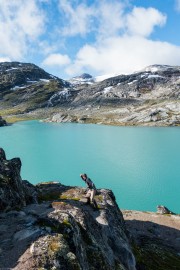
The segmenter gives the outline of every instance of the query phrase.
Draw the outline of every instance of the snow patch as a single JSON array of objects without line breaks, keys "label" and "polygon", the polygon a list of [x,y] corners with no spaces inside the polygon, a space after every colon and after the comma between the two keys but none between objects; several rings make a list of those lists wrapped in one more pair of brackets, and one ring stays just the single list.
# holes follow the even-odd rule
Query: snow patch
[{"label": "snow patch", "polygon": [[52,96],[51,97],[48,102],[48,107],[51,106],[53,106],[53,100],[58,101],[63,100],[61,99],[65,100],[69,100],[68,99],[71,95],[71,94],[70,90],[65,88],[64,90],[60,91],[57,93],[56,93]]},{"label": "snow patch", "polygon": [[24,89],[26,87],[22,86],[14,86],[14,87],[9,90],[12,90],[14,91],[20,89]]},{"label": "snow patch", "polygon": [[104,88],[103,93],[106,94],[110,92],[110,90],[114,87],[111,86],[109,87]]},{"label": "snow patch", "polygon": [[136,82],[138,80],[133,80],[133,81],[128,83],[128,85],[130,85]]},{"label": "snow patch", "polygon": [[157,75],[153,74],[155,75],[148,75],[148,78],[165,78],[163,76]]},{"label": "snow patch", "polygon": [[9,68],[11,69],[7,69],[6,72],[12,71],[13,70],[17,70],[19,68]]},{"label": "snow patch", "polygon": [[77,78],[73,78],[70,80],[68,81],[74,85],[85,84],[93,84],[94,82],[95,81],[91,78],[87,79]]},{"label": "snow patch", "polygon": [[29,84],[30,83],[37,83],[39,81],[27,80]]},{"label": "snow patch", "polygon": [[40,79],[40,81],[48,83],[50,80],[46,79]]}]

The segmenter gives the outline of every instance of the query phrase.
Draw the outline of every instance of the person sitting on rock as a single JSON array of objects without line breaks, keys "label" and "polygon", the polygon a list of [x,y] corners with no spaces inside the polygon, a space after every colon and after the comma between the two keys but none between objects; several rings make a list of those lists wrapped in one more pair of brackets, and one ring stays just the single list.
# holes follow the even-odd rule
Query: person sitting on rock
[{"label": "person sitting on rock", "polygon": [[94,198],[94,197],[96,193],[96,189],[95,185],[92,181],[87,175],[88,174],[80,174],[80,176],[82,179],[82,180],[86,182],[88,190],[87,188],[86,196],[85,196],[87,199],[87,203],[85,204],[89,204],[92,203],[95,208],[98,209],[98,206]]}]

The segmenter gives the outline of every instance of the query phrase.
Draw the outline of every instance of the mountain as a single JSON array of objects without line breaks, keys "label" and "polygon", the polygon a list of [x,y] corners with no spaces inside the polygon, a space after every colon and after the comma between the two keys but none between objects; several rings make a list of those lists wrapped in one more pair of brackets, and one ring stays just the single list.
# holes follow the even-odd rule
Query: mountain
[{"label": "mountain", "polygon": [[84,73],[79,76],[74,77],[69,80],[68,80],[71,84],[75,86],[88,84],[92,84],[98,82],[100,82],[108,78],[118,76],[114,74],[99,75],[101,76],[99,76],[93,77],[92,75],[85,73]]},{"label": "mountain", "polygon": [[[38,108],[47,107],[50,102],[50,98],[57,93],[62,90],[68,89],[70,85],[69,83],[50,74],[49,74],[42,69],[37,66],[33,64],[26,63],[12,62],[7,62],[3,63],[0,63],[0,108],[8,108],[16,110],[19,106],[19,110],[23,112],[27,111],[31,111]],[[63,95],[62,100],[65,99]]]},{"label": "mountain", "polygon": [[11,63],[0,63],[0,103],[1,115],[6,117],[9,116],[16,117],[49,118],[49,121],[64,122],[66,121],[100,123],[120,125],[180,125],[180,66],[157,65],[153,65],[131,74],[114,76],[101,81],[98,81],[90,75],[85,73],[68,81],[65,81],[49,74],[40,68],[32,64],[13,62]]},{"label": "mountain", "polygon": [[87,84],[91,84],[95,82],[94,78],[89,74],[85,73],[84,73],[79,76],[74,77],[68,81],[73,85],[78,85]]}]

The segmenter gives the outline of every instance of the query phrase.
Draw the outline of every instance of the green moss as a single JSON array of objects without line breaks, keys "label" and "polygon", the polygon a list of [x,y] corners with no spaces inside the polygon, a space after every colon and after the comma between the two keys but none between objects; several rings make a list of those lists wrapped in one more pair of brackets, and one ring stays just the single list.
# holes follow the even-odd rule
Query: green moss
[{"label": "green moss", "polygon": [[60,198],[62,200],[73,200],[78,201],[81,199],[77,197],[72,197],[72,196],[68,194],[66,195],[61,195]]},{"label": "green moss", "polygon": [[64,219],[62,223],[63,223],[63,225],[70,227],[72,227],[70,222],[66,219]]},{"label": "green moss", "polygon": [[67,196],[63,195],[61,195],[60,198],[62,200],[67,200],[69,198]]},{"label": "green moss", "polygon": [[88,247],[87,250],[87,257],[89,264],[90,265],[92,270],[100,269],[103,270],[109,270],[110,268],[110,266],[109,265],[105,263],[105,259],[102,254],[102,253],[98,248],[94,249],[94,247]]},{"label": "green moss", "polygon": [[145,239],[141,245],[134,244],[132,245],[133,251],[134,254],[136,259],[137,265],[137,269],[154,270],[171,270],[176,269],[174,270],[180,269],[180,256],[177,255],[174,250],[171,249],[164,246],[159,242],[155,242],[155,240]]},{"label": "green moss", "polygon": [[99,202],[103,202],[103,196],[101,195],[96,195],[95,199],[96,197],[96,201],[97,199]]}]

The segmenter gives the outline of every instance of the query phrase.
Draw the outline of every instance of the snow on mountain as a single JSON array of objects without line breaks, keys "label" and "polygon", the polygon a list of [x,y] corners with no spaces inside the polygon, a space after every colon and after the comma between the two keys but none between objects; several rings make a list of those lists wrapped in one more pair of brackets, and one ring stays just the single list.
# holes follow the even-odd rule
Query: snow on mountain
[{"label": "snow on mountain", "polygon": [[144,68],[145,69],[140,70],[140,72],[150,72],[154,73],[160,71],[165,71],[171,69],[178,68],[179,70],[179,67],[177,66],[164,65],[154,64],[156,65],[151,65]]},{"label": "snow on mountain", "polygon": [[114,77],[120,75],[118,74],[106,74],[104,75],[96,76],[94,79],[95,82],[100,82],[109,78]]},{"label": "snow on mountain", "polygon": [[74,77],[69,80],[70,83],[74,85],[86,84],[90,84],[94,83],[94,79],[93,78],[90,74],[84,73],[79,76]]}]

